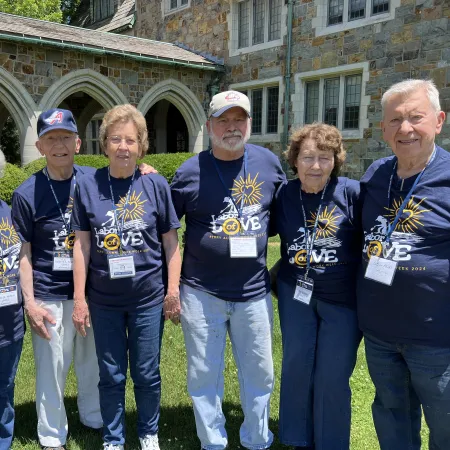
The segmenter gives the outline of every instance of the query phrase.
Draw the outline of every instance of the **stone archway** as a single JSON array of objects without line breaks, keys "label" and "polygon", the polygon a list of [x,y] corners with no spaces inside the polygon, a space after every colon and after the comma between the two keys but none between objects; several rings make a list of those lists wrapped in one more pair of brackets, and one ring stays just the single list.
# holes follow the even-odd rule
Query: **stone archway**
[{"label": "stone archway", "polygon": [[99,103],[107,110],[119,104],[124,104],[129,103],[128,99],[116,85],[106,77],[90,69],[84,69],[68,73],[52,85],[43,96],[39,106],[39,111],[44,111],[51,108],[57,107],[64,99],[77,92],[82,91],[89,95]]},{"label": "stone archway", "polygon": [[145,115],[154,104],[161,100],[166,100],[173,104],[179,111],[182,115],[186,123],[189,134],[189,151],[197,153],[205,149],[208,145],[208,136],[205,124],[207,119],[204,111],[197,97],[183,84],[173,79],[168,79],[157,84],[148,91],[141,100],[137,108]]},{"label": "stone archway", "polygon": [[21,159],[23,165],[37,158],[39,154],[35,146],[37,138],[36,129],[37,121],[36,106],[34,101],[31,96],[25,88],[19,81],[3,68],[0,68],[0,101],[8,111],[14,120],[19,131],[20,137]]}]

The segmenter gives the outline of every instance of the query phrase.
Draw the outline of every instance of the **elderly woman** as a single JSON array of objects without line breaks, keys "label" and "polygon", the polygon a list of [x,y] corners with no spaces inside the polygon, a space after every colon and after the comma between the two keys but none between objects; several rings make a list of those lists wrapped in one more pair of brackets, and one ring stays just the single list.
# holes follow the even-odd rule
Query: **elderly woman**
[{"label": "elderly woman", "polygon": [[355,308],[355,277],[360,255],[360,225],[359,182],[337,176],[346,157],[341,134],[335,127],[323,124],[311,124],[292,133],[290,146],[286,154],[289,164],[298,177],[279,188],[276,201],[276,227],[281,239],[281,265],[278,274],[279,311],[283,346],[279,429],[281,442],[299,449],[331,450],[349,450],[351,414],[349,379],[355,366],[358,347],[361,339]]},{"label": "elderly woman", "polygon": [[[19,284],[19,256],[21,245],[20,240],[13,227],[11,217],[11,210],[5,202],[0,199],[0,228],[1,232],[0,247],[0,450],[9,450],[12,444],[14,427],[14,381],[22,349],[24,330],[25,332],[21,290]],[[2,174],[6,164],[3,152],[0,151],[0,173]]]},{"label": "elderly woman", "polygon": [[[131,105],[119,105],[105,114],[100,130],[100,140],[102,148],[109,160],[109,166],[82,178],[78,183],[74,202],[73,225],[76,235],[74,247],[74,262],[75,304],[73,317],[76,328],[83,335],[92,320],[100,373],[99,391],[101,412],[104,424],[104,450],[120,450],[124,448],[125,388],[129,356],[138,416],[138,432],[142,450],[159,450],[157,437],[160,406],[161,385],[159,366],[164,312],[165,318],[178,322],[180,310],[179,294],[180,258],[176,229],[180,226],[171,201],[170,189],[165,179],[159,175],[142,176],[136,168],[136,161],[145,154],[148,144],[145,117]],[[89,312],[85,296],[85,283],[89,300]]]}]

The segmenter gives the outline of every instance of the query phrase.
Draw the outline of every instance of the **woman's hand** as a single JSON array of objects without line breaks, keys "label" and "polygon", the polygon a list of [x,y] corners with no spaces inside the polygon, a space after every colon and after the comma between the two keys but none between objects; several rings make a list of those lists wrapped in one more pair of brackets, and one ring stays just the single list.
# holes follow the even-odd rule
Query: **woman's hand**
[{"label": "woman's hand", "polygon": [[74,299],[74,306],[73,311],[72,318],[75,328],[80,335],[84,337],[86,336],[86,327],[89,328],[90,326],[90,318],[89,311],[87,303],[85,299]]},{"label": "woman's hand", "polygon": [[180,321],[181,307],[180,301],[179,292],[168,292],[164,300],[163,309],[165,320],[170,320],[176,325],[178,325]]}]

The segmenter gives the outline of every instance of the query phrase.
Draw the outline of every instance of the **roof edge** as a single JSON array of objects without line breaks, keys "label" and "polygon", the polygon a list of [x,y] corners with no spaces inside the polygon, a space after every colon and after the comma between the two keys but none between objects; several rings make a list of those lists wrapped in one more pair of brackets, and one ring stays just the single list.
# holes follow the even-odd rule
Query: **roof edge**
[{"label": "roof edge", "polygon": [[68,49],[75,49],[86,53],[90,53],[98,55],[108,55],[129,58],[140,61],[156,63],[174,66],[178,66],[206,70],[221,72],[225,71],[224,66],[217,64],[183,61],[175,59],[171,59],[154,56],[148,56],[135,53],[114,50],[103,47],[96,47],[86,46],[83,44],[79,44],[56,40],[52,40],[47,38],[31,37],[23,35],[11,34],[0,32],[0,39],[23,43],[24,41],[32,44],[45,45]]}]

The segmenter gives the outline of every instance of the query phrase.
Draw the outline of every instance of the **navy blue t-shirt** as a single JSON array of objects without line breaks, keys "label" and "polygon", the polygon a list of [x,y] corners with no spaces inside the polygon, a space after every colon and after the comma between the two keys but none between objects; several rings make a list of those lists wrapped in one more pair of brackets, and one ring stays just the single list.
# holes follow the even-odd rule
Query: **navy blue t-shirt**
[{"label": "navy blue t-shirt", "polygon": [[[17,188],[12,197],[12,217],[15,228],[22,242],[31,243],[33,272],[34,297],[44,301],[61,301],[73,298],[73,271],[53,271],[53,250],[73,249],[74,235],[72,231],[67,233],[60,211],[54,197],[47,178],[43,170],[34,174]],[[51,180],[52,185],[68,224],[70,222],[73,204],[74,181],[72,176],[70,179],[61,181]],[[83,175],[95,171],[92,167],[74,165],[74,171],[77,184]]]},{"label": "navy blue t-shirt", "polygon": [[140,307],[157,305],[163,301],[167,271],[162,243],[162,235],[180,227],[172,202],[168,183],[162,176],[155,174],[142,176],[137,168],[128,203],[125,209],[126,199],[132,177],[121,179],[111,177],[111,183],[117,208],[116,213],[121,227],[124,213],[124,229],[121,233],[123,256],[133,255],[136,275],[131,278],[109,279],[108,255],[118,255],[117,241],[110,236],[118,233],[108,178],[108,168],[104,168],[83,177],[77,185],[72,220],[73,230],[90,231],[91,244],[87,291],[90,302],[108,309],[132,310]]},{"label": "navy blue t-shirt", "polygon": [[[354,307],[356,302],[356,274],[360,259],[361,245],[360,220],[361,208],[359,199],[360,189],[359,182],[346,178],[332,177],[326,189],[319,218],[315,242],[311,256],[311,266],[308,276],[314,280],[314,296],[323,301]],[[300,197],[300,180],[295,178],[282,186],[276,196],[276,231],[280,234],[281,244],[280,248],[282,260],[278,277],[287,283],[296,283],[296,280],[305,275],[306,263],[306,246],[308,237],[310,238],[315,224],[317,211],[321,200],[322,192],[315,194],[302,192],[302,198],[307,220],[305,226]]]},{"label": "navy blue t-shirt", "polygon": [[[381,255],[381,248],[378,242],[382,240],[389,224],[393,222],[398,209],[418,175],[402,180],[398,177],[394,168],[396,157],[380,159],[371,165],[361,180],[362,192],[364,196],[362,219],[364,235],[363,262],[358,285],[358,310],[360,325],[363,331],[386,341],[448,347],[450,343],[450,260],[450,154],[438,146],[436,156],[426,169],[403,213],[391,238],[392,245],[385,256],[399,263],[391,287],[363,277],[371,254]],[[390,203],[388,206],[388,189],[390,177],[394,172]]]},{"label": "navy blue t-shirt", "polygon": [[[219,298],[230,301],[245,301],[264,297],[270,290],[266,259],[271,204],[278,186],[286,179],[278,159],[270,150],[257,146],[248,144],[244,147],[248,155],[247,172],[244,177],[244,157],[231,161],[216,160],[208,149],[191,158],[180,167],[175,176],[171,187],[174,204],[179,218],[185,216],[186,222],[185,248],[183,257],[182,282],[192,287],[209,293]],[[243,231],[257,236],[257,258],[230,258],[228,237],[238,235],[238,215],[242,205]],[[224,181],[223,185],[213,160],[215,160]]]},{"label": "navy blue t-shirt", "polygon": [[11,215],[11,210],[5,202],[0,199],[0,235],[1,261],[3,268],[0,278],[0,286],[4,287],[16,285],[18,293],[18,304],[0,307],[0,348],[8,345],[22,338],[25,332],[22,295],[19,283],[19,256],[21,245],[20,240],[12,224]]}]

